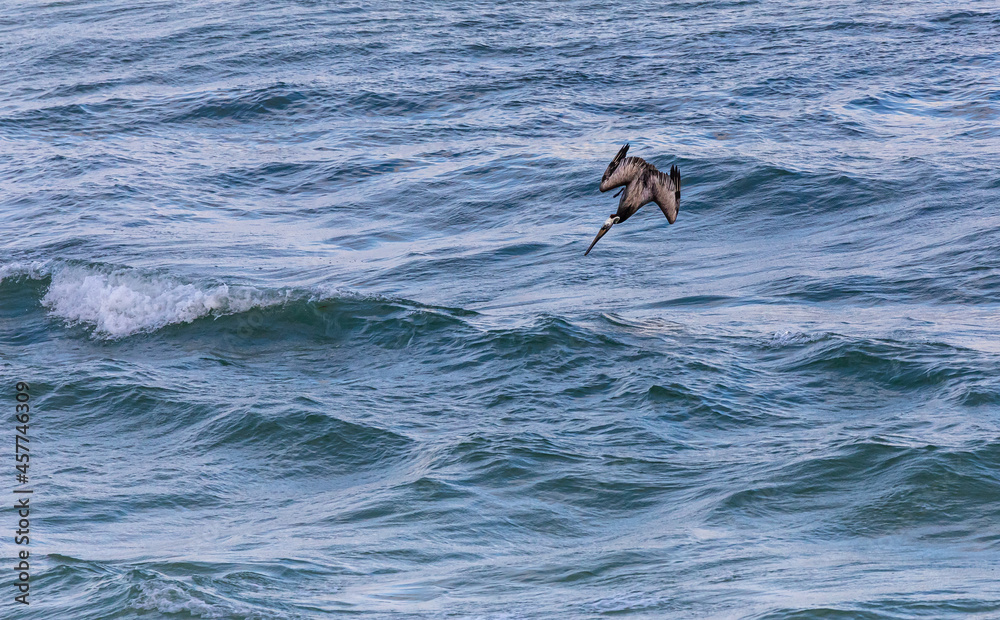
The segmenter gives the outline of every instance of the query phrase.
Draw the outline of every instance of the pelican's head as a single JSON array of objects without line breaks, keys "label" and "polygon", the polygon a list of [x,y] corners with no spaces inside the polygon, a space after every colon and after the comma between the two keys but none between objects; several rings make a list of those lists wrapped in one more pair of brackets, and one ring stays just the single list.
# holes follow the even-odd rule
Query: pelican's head
[{"label": "pelican's head", "polygon": [[602,178],[599,188],[602,193],[614,187],[613,183],[612,176],[624,159],[629,148],[629,144],[625,144],[619,151],[608,166]]},{"label": "pelican's head", "polygon": [[596,244],[611,228],[615,224],[619,222],[620,218],[612,213],[604,223],[592,242],[585,254],[586,257]]}]

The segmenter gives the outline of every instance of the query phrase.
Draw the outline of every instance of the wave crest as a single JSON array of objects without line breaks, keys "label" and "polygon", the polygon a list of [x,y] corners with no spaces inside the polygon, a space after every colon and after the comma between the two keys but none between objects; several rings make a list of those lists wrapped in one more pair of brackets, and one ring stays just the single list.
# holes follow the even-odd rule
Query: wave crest
[{"label": "wave crest", "polygon": [[122,270],[106,272],[82,267],[65,267],[52,272],[50,287],[42,300],[43,305],[55,315],[71,323],[92,325],[96,336],[111,338],[119,338],[145,332],[151,332],[173,323],[189,323],[201,317],[231,314],[280,302],[282,297],[263,293],[251,287],[232,287],[228,285],[202,286],[182,282],[170,277],[142,275],[135,272]]}]

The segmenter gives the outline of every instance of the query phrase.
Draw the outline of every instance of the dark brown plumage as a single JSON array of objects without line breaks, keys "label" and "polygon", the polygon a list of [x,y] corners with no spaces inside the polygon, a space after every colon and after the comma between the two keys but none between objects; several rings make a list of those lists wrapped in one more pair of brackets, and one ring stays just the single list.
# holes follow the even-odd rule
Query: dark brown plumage
[{"label": "dark brown plumage", "polygon": [[653,165],[638,157],[625,157],[630,145],[626,144],[621,148],[604,173],[599,188],[602,193],[624,185],[617,212],[609,217],[585,253],[587,255],[605,233],[616,223],[624,222],[644,205],[655,201],[671,225],[675,222],[679,209],[681,179],[679,170],[675,165],[670,168],[669,174],[662,173]]}]

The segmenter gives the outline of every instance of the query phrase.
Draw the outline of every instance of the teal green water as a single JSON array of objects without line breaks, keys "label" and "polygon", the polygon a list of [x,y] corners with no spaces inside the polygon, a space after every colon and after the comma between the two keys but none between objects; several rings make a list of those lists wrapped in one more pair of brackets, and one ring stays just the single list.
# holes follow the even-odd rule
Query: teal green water
[{"label": "teal green water", "polygon": [[[0,384],[6,405],[3,492],[14,499],[14,385],[31,384],[31,605],[15,604],[15,511],[0,513],[0,607],[4,618],[657,618],[996,618],[1000,611],[1000,221],[996,155],[1000,150],[1000,12],[994,3],[881,5],[744,2],[334,4],[295,1],[176,3],[105,1],[10,4],[0,26]],[[582,255],[616,201],[596,188],[605,167],[623,142],[664,171],[676,163],[683,177],[680,215],[673,226],[650,204]]]}]

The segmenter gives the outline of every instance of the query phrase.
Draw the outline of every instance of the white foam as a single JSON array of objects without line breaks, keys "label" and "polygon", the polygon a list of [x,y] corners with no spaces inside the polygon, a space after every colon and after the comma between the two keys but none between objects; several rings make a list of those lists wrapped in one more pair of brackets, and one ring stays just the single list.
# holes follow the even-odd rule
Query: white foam
[{"label": "white foam", "polygon": [[71,323],[93,325],[95,336],[106,338],[120,338],[139,333],[154,331],[170,324],[189,323],[201,317],[236,313],[279,302],[280,298],[266,295],[250,287],[231,287],[225,284],[210,286],[185,283],[169,277],[145,275],[131,270],[103,271],[92,268],[66,266],[53,271],[50,286],[42,301],[51,313]]},{"label": "white foam", "polygon": [[[239,618],[264,620],[265,616],[242,604],[226,601],[212,603],[202,599],[176,584],[153,581],[147,581],[139,584],[140,595],[133,605],[138,609],[158,612],[164,614],[184,614],[204,618]],[[276,614],[269,613],[267,618],[275,618]]]},{"label": "white foam", "polygon": [[42,279],[49,274],[49,265],[48,261],[39,261],[21,262],[17,261],[0,265],[0,283],[7,279],[16,279],[22,277],[26,277],[34,280],[38,280]]},{"label": "white foam", "polygon": [[140,596],[134,605],[140,609],[170,614],[183,612],[204,618],[221,618],[227,615],[226,611],[195,597],[176,586],[152,582],[144,582],[139,585]]},{"label": "white foam", "polygon": [[776,348],[793,345],[806,344],[822,339],[825,334],[816,334],[794,331],[783,330],[785,331],[776,331],[767,342],[768,346]]}]

